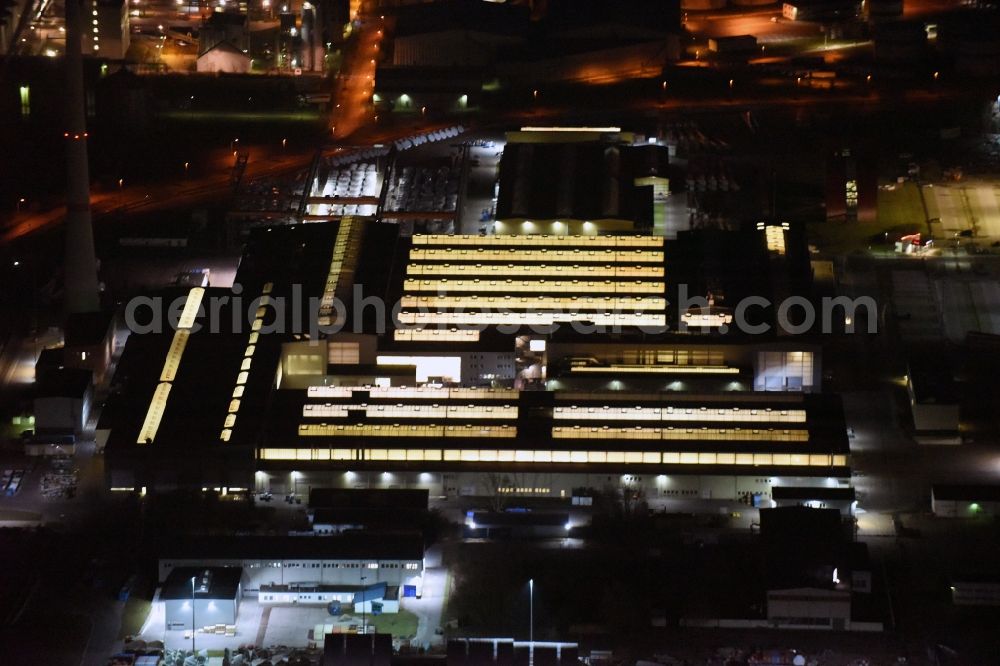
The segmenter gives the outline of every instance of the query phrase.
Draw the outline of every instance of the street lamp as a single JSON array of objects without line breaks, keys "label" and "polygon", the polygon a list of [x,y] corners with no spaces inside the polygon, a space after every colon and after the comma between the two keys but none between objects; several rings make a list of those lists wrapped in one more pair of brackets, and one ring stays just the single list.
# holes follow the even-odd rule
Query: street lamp
[{"label": "street lamp", "polygon": [[191,595],[192,617],[191,637],[192,653],[196,655],[195,646],[195,589],[196,577],[192,576],[190,580],[191,584]]},{"label": "street lamp", "polygon": [[367,636],[366,619],[366,613],[365,606],[367,598],[365,587],[365,581],[367,580],[367,576],[361,575],[361,587],[362,611],[363,621],[362,634]]},{"label": "street lamp", "polygon": [[534,588],[533,579],[529,579],[529,640],[532,644],[532,652],[533,650],[533,637],[534,633],[533,628],[533,592]]}]

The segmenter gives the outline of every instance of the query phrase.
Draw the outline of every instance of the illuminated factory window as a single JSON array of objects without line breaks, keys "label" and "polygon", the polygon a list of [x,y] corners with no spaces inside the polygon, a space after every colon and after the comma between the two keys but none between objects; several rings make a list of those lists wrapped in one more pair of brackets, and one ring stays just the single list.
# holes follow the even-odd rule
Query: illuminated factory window
[{"label": "illuminated factory window", "polygon": [[174,381],[181,359],[189,338],[190,330],[178,329],[174,333],[161,374],[160,380],[164,382],[170,382]]},{"label": "illuminated factory window", "polygon": [[629,427],[613,427],[609,426],[593,427],[575,425],[577,426],[553,426],[551,436],[555,439],[639,439],[733,441],[770,441],[805,442],[809,440],[808,430],[800,429],[778,429],[712,428],[705,427],[691,428],[678,427],[658,428],[648,428],[639,426]]},{"label": "illuminated factory window", "polygon": [[20,113],[22,118],[28,118],[31,114],[30,90],[30,86],[26,85],[22,85],[19,89],[20,107]]},{"label": "illuminated factory window", "polygon": [[409,294],[428,292],[436,294],[463,292],[471,292],[479,294],[496,293],[528,293],[532,294],[547,293],[562,293],[585,294],[591,293],[610,294],[662,294],[664,290],[663,281],[642,281],[582,280],[523,280],[515,281],[488,279],[445,279],[405,279],[404,284],[404,291]]},{"label": "illuminated factory window", "polygon": [[666,407],[622,407],[605,405],[582,407],[554,407],[553,418],[557,420],[642,421],[682,421],[705,422],[755,422],[778,423],[783,422],[806,423],[806,410],[786,410],[702,407],[698,408]]},{"label": "illuminated factory window", "polygon": [[360,363],[360,344],[355,342],[339,343],[331,343],[328,344],[328,362],[331,364],[341,364],[356,365]]},{"label": "illuminated factory window", "polygon": [[766,243],[768,251],[776,253],[780,255],[784,255],[786,250],[785,243],[785,233],[790,229],[788,222],[778,225],[774,225],[762,223],[757,223],[757,229],[764,231]]},{"label": "illuminated factory window", "polygon": [[171,388],[171,384],[165,382],[157,385],[150,403],[144,422],[137,439],[137,444],[146,444],[150,443],[154,440],[164,412]]},{"label": "illuminated factory window", "polygon": [[510,438],[516,437],[518,429],[514,426],[502,425],[411,425],[389,424],[304,424],[298,426],[298,435],[303,436],[332,437],[421,437]]},{"label": "illuminated factory window", "polygon": [[809,351],[766,351],[757,353],[757,366],[755,374],[755,390],[762,391],[786,391],[791,392],[810,391],[814,385],[814,353]]},{"label": "illuminated factory window", "polygon": [[448,247],[465,245],[484,246],[561,246],[584,247],[662,247],[664,238],[656,236],[585,236],[509,235],[486,237],[479,235],[428,235],[414,234],[413,245],[438,245]]},{"label": "illuminated factory window", "polygon": [[415,329],[398,329],[394,331],[394,340],[399,341],[429,341],[452,342],[475,342],[479,340],[480,334],[479,330],[467,330],[451,329],[447,330],[439,329],[430,329],[419,328]]},{"label": "illuminated factory window", "polygon": [[848,209],[856,209],[858,205],[858,195],[857,180],[851,179],[846,181],[846,205]]},{"label": "illuminated factory window", "polygon": [[720,366],[694,366],[688,365],[678,366],[656,365],[633,365],[613,364],[609,366],[575,366],[570,368],[571,373],[605,373],[609,372],[629,374],[739,374],[740,370],[734,367]]},{"label": "illuminated factory window", "polygon": [[191,330],[198,315],[205,289],[196,286],[189,291],[168,350],[160,376],[161,383],[156,388],[147,411],[143,426],[137,439],[138,444],[152,443],[158,430],[165,408],[171,384],[175,379],[188,342]]},{"label": "illuminated factory window", "polygon": [[494,419],[505,420],[516,419],[518,415],[518,407],[509,405],[474,405],[462,406],[450,405],[446,406],[434,405],[324,405],[308,404],[303,406],[303,417],[312,418],[346,418],[352,413],[363,413],[367,418],[448,419]]},{"label": "illuminated factory window", "polygon": [[666,318],[664,314],[597,312],[580,313],[576,311],[561,312],[413,312],[401,311],[398,320],[405,325],[478,325],[487,326],[510,325],[533,326],[549,326],[556,323],[567,323],[575,321],[586,321],[598,326],[631,326],[662,327],[666,325]]},{"label": "illuminated factory window", "polygon": [[259,451],[259,457],[264,460],[306,461],[363,460],[378,462],[409,461],[483,464],[488,463],[569,464],[574,465],[603,464],[644,465],[720,465],[739,466],[846,467],[846,456],[825,454],[740,453],[705,451],[664,452],[648,451],[532,450],[472,449],[359,449],[360,459],[349,449],[305,448],[264,448]]},{"label": "illuminated factory window", "polygon": [[515,278],[519,277],[534,278],[542,276],[554,276],[564,278],[583,277],[592,279],[601,278],[647,278],[664,276],[664,267],[652,265],[643,266],[633,265],[582,265],[577,264],[557,265],[506,264],[458,263],[425,263],[408,265],[407,274],[411,276],[416,275],[454,276],[482,275],[497,278]]},{"label": "illuminated factory window", "polygon": [[442,308],[449,309],[472,308],[499,308],[523,310],[561,309],[594,310],[663,310],[666,304],[665,299],[658,297],[606,297],[504,296],[402,296],[401,303],[402,308]]},{"label": "illuminated factory window", "polygon": [[432,378],[438,378],[446,382],[461,383],[461,358],[457,356],[401,356],[380,355],[376,356],[376,364],[380,366],[416,366],[416,381],[422,383],[427,382]]},{"label": "illuminated factory window", "polygon": [[509,261],[549,263],[562,262],[585,263],[655,263],[663,261],[663,251],[629,250],[617,250],[605,249],[599,250],[585,249],[526,250],[518,247],[502,248],[479,248],[473,249],[441,248],[422,249],[418,248],[410,249],[410,261],[432,261],[439,262],[462,261]]},{"label": "illuminated factory window", "polygon": [[345,266],[348,262],[351,245],[352,237],[360,231],[360,225],[354,223],[353,219],[345,216],[340,223],[334,245],[324,291],[320,299],[319,320],[320,325],[328,326],[333,323],[334,303],[337,289],[341,286],[341,281],[345,278],[344,271]]},{"label": "illuminated factory window", "polygon": [[516,401],[519,396],[519,391],[514,389],[480,388],[451,388],[390,386],[386,387],[368,386],[312,386],[307,389],[308,398],[350,398],[356,391],[369,393],[371,399],[397,399],[480,400],[497,400]]},{"label": "illuminated factory window", "polygon": [[262,295],[259,301],[261,305],[257,308],[252,325],[252,332],[245,348],[229,408],[224,423],[224,428],[219,438],[224,442],[229,442],[236,423],[236,416],[240,408],[241,402],[249,376],[249,372],[252,366],[252,360],[259,338],[259,330],[267,311],[267,306],[272,300],[268,294],[273,290],[273,283],[269,282],[262,287]]},{"label": "illuminated factory window", "polygon": [[191,329],[198,314],[205,291],[205,289],[200,287],[195,287],[190,290],[178,322],[178,328],[183,329]]}]

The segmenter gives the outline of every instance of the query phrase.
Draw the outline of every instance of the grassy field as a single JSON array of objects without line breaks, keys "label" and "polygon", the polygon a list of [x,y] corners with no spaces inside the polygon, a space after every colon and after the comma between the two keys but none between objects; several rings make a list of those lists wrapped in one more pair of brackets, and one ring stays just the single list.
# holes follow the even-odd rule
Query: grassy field
[{"label": "grassy field", "polygon": [[918,187],[913,181],[895,185],[893,190],[879,190],[877,197],[877,211],[875,223],[864,223],[837,221],[826,221],[813,223],[809,227],[809,237],[811,242],[824,252],[840,254],[866,249],[874,243],[873,238],[879,235],[888,233],[890,237],[919,231],[926,234],[927,229],[924,210]]},{"label": "grassy field", "polygon": [[[418,619],[416,614],[400,609],[399,613],[374,616],[370,614],[366,616],[366,623],[370,626],[374,625],[379,633],[390,633],[393,637],[406,639],[415,636],[418,626]],[[359,613],[352,616],[359,626],[362,624],[362,617]]]}]

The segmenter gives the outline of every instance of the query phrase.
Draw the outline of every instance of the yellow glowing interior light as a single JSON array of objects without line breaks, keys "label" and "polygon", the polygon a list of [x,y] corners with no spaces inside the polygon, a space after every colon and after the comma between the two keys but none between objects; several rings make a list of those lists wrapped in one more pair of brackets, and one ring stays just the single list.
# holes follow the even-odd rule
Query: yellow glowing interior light
[{"label": "yellow glowing interior light", "polygon": [[180,317],[178,323],[178,328],[184,329],[188,329],[192,328],[199,311],[203,297],[205,293],[205,289],[201,287],[195,287],[190,290]]},{"label": "yellow glowing interior light", "polygon": [[161,373],[160,381],[165,382],[170,382],[174,381],[178,369],[185,349],[189,339],[190,331],[186,329],[179,329],[175,330]]},{"label": "yellow glowing interior light", "polygon": [[137,444],[146,444],[154,441],[165,409],[171,386],[169,383],[164,382],[157,385],[153,395],[144,421],[139,433],[137,440]]}]

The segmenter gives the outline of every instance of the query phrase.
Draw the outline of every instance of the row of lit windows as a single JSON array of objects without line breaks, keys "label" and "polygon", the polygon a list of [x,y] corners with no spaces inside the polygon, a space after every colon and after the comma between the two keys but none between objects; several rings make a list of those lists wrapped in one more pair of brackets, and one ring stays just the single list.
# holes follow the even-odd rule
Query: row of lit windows
[{"label": "row of lit windows", "polygon": [[590,322],[598,326],[632,326],[663,327],[667,324],[663,314],[595,312],[481,312],[408,312],[404,311],[399,314],[400,322],[407,325],[419,325],[440,324],[497,326],[502,325],[541,326],[550,326],[556,323],[583,322]]},{"label": "row of lit windows", "polygon": [[171,387],[171,383],[166,382],[158,384],[150,401],[146,416],[137,439],[137,443],[142,444],[151,443],[154,439],[164,412]]},{"label": "row of lit windows", "polygon": [[481,332],[477,329],[436,329],[416,328],[414,329],[398,329],[394,331],[394,340],[402,341],[462,342],[478,342]]},{"label": "row of lit windows", "polygon": [[578,426],[553,426],[551,436],[555,439],[615,439],[668,440],[751,441],[773,441],[806,442],[810,439],[808,430],[800,429],[787,430],[728,428],[648,428],[639,426],[631,427],[586,427]]},{"label": "row of lit windows", "polygon": [[777,411],[769,409],[711,408],[703,406],[699,408],[653,407],[613,407],[605,405],[597,407],[555,407],[553,418],[559,420],[616,420],[649,421],[748,422],[789,422],[804,423],[806,419],[806,410],[783,410]]},{"label": "row of lit windows", "polygon": [[310,418],[326,417],[335,418],[346,418],[351,415],[362,413],[369,418],[432,418],[455,419],[516,419],[518,415],[518,407],[509,405],[496,406],[486,405],[384,405],[308,404],[303,406],[303,417]]},{"label": "row of lit windows", "polygon": [[[486,462],[548,464],[688,464],[756,466],[760,465],[842,467],[847,465],[847,455],[837,454],[699,452],[524,450],[442,449],[358,449],[356,461],[395,461],[481,463]],[[331,456],[331,449],[313,448],[264,448],[259,451],[259,459],[279,461],[314,461],[319,462],[342,459]]]},{"label": "row of lit windows", "polygon": [[569,250],[555,249],[525,250],[521,248],[512,247],[508,249],[492,248],[462,249],[446,248],[410,249],[410,261],[447,261],[451,260],[466,261],[501,261],[515,259],[520,262],[575,262],[598,263],[610,262],[615,263],[663,263],[663,251],[633,250],[585,250],[577,249]]},{"label": "row of lit windows", "polygon": [[643,266],[633,265],[568,265],[494,264],[464,264],[436,263],[416,264],[410,263],[407,268],[407,275],[448,275],[465,277],[472,274],[532,278],[543,276],[602,278],[617,278],[664,277],[664,267],[660,265]]},{"label": "row of lit windows", "polygon": [[629,403],[633,406],[651,400],[679,409],[686,409],[689,404],[695,409],[715,403],[729,406],[735,402],[744,405],[763,405],[752,409],[764,411],[773,411],[776,405],[789,405],[802,406],[804,397],[799,394],[754,392],[701,394],[685,396],[644,392],[609,391],[597,393],[588,391],[559,391],[552,395],[557,402],[575,404],[579,402],[587,402],[597,399],[610,403]]},{"label": "row of lit windows", "polygon": [[318,320],[320,325],[327,326],[332,325],[333,304],[336,296],[336,291],[340,286],[344,265],[351,239],[352,232],[355,228],[351,217],[344,217],[340,222],[332,253],[330,266],[320,303]]},{"label": "row of lit windows", "polygon": [[182,357],[190,336],[190,331],[186,329],[177,329],[174,334],[161,372],[160,381],[165,382],[170,382],[174,381]]},{"label": "row of lit windows", "polygon": [[567,308],[613,310],[627,309],[632,310],[663,310],[666,305],[665,299],[661,297],[619,297],[605,296],[601,297],[511,296],[487,296],[481,297],[477,295],[457,296],[420,296],[404,295],[401,300],[401,308],[447,308],[445,309],[496,307],[527,309],[563,309]]},{"label": "row of lit windows", "polygon": [[298,426],[298,435],[303,436],[342,437],[461,437],[484,438],[514,438],[517,434],[517,426],[501,425],[437,425],[363,424],[322,424],[303,424]]},{"label": "row of lit windows", "polygon": [[663,237],[653,236],[620,236],[602,235],[598,236],[533,234],[529,235],[504,235],[492,236],[470,235],[420,234],[414,234],[413,245],[435,245],[448,246],[469,245],[494,247],[511,245],[526,246],[552,246],[556,245],[582,247],[663,247]]},{"label": "row of lit windows", "polygon": [[633,365],[613,364],[609,366],[574,366],[569,369],[573,373],[606,373],[610,372],[628,374],[739,374],[740,370],[734,367],[722,366],[663,365]]},{"label": "row of lit windows", "polygon": [[367,392],[372,399],[402,399],[406,398],[417,399],[465,400],[517,400],[520,392],[513,389],[491,388],[448,388],[391,386],[387,387],[369,386],[364,387],[350,386],[311,386],[306,390],[309,398],[351,398],[354,392]]},{"label": "row of lit windows", "polygon": [[240,408],[241,402],[259,337],[259,330],[271,299],[270,295],[273,289],[273,283],[267,281],[262,288],[262,293],[252,326],[252,331],[249,337],[234,388],[233,396],[231,400],[220,436],[220,441],[229,442],[232,436],[232,431],[236,423],[237,414]]},{"label": "row of lit windows", "polygon": [[194,324],[206,290],[201,287],[194,287],[189,291],[162,368],[160,378],[161,382],[155,390],[137,439],[137,444],[148,444],[154,440],[163,416],[171,385],[175,378],[190,336],[190,331]]},{"label": "row of lit windows", "polygon": [[548,292],[585,294],[590,293],[652,293],[659,294],[664,292],[664,285],[662,281],[653,282],[637,280],[633,281],[591,280],[557,280],[528,280],[515,282],[511,280],[473,279],[450,280],[446,279],[429,280],[405,279],[404,284],[404,291],[408,293],[421,292],[433,292],[439,294],[452,292],[501,293],[544,293]]},{"label": "row of lit windows", "polygon": [[767,249],[780,255],[784,255],[786,250],[785,241],[785,234],[790,227],[787,222],[777,225],[769,225],[762,222],[757,224],[757,229],[764,231]]}]

